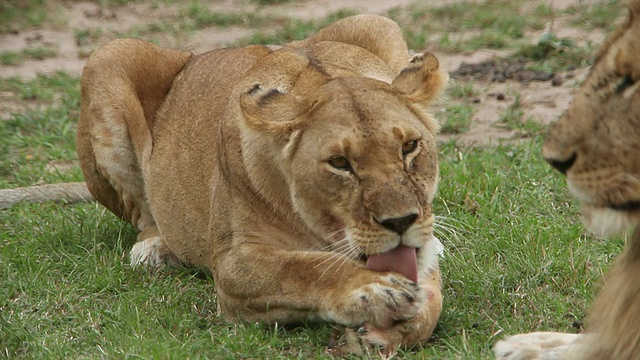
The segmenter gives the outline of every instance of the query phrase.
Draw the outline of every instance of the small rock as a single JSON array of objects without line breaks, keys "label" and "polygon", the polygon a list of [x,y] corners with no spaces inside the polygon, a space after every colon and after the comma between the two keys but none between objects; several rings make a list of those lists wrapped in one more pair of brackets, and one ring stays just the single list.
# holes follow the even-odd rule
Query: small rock
[{"label": "small rock", "polygon": [[25,39],[26,42],[29,43],[40,41],[42,41],[44,37],[43,36],[41,33],[36,33],[30,36],[26,36]]},{"label": "small rock", "polygon": [[554,86],[558,86],[562,85],[563,81],[562,77],[558,75],[555,75],[551,81],[551,85]]},{"label": "small rock", "polygon": [[504,101],[506,98],[504,94],[505,93],[497,93],[496,95],[496,99],[500,101]]},{"label": "small rock", "polygon": [[117,14],[113,11],[108,9],[101,8],[98,8],[90,10],[85,10],[84,12],[84,16],[88,18],[98,18],[103,19],[112,20],[117,18]]}]

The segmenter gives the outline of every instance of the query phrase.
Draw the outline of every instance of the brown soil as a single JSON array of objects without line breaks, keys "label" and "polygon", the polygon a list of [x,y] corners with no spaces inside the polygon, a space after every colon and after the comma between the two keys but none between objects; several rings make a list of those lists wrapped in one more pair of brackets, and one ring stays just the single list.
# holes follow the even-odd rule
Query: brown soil
[{"label": "brown soil", "polygon": [[[493,60],[495,56],[504,54],[494,51],[483,50],[467,54],[450,54],[435,50],[443,68],[451,72],[453,82],[472,82],[479,95],[473,102],[475,111],[470,129],[462,134],[443,135],[442,140],[454,137],[462,145],[485,145],[508,141],[519,141],[523,135],[496,125],[500,117],[518,96],[525,112],[524,118],[532,118],[544,124],[552,122],[567,106],[577,86],[586,74],[585,69],[578,69],[568,73],[554,74],[525,70],[524,60],[509,62]],[[12,66],[0,65],[0,77],[16,76],[31,79],[38,73],[50,73],[61,70],[73,75],[80,75],[87,55],[93,49],[108,40],[104,35],[77,42],[75,34],[79,29],[102,29],[110,34],[114,31],[125,32],[180,13],[176,4],[155,8],[148,3],[129,4],[113,8],[103,8],[95,3],[83,2],[60,2],[56,7],[58,14],[62,13],[63,24],[51,28],[0,35],[0,52],[21,50],[25,48],[45,45],[56,48],[58,56],[41,60],[27,60],[20,64]],[[383,13],[394,7],[408,5],[414,1],[406,0],[330,0],[300,1],[268,6],[257,6],[248,0],[217,0],[212,2],[212,9],[217,12],[228,12],[239,11],[265,14],[269,13],[303,19],[321,18],[340,9],[347,9],[369,13]],[[244,27],[199,29],[188,38],[162,38],[159,42],[164,46],[188,49],[196,53],[228,45],[251,34],[254,30]],[[576,41],[601,41],[603,36],[600,32],[578,31],[557,21],[551,25],[559,36],[572,38]],[[29,105],[9,99],[11,94],[0,93],[0,118]],[[559,0],[554,2],[554,6],[561,9],[584,0]],[[438,6],[455,0],[433,0],[433,6]],[[539,34],[532,34],[532,39],[538,38]],[[444,108],[446,98],[439,106]]]}]

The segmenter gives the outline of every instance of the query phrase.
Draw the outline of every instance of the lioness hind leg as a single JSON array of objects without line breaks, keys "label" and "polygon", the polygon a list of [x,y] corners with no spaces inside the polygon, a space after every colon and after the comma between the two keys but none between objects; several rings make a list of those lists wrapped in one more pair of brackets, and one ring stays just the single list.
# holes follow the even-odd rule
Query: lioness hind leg
[{"label": "lioness hind leg", "polygon": [[[169,249],[162,239],[150,209],[146,196],[143,178],[131,145],[126,135],[118,134],[117,130],[124,131],[124,125],[106,122],[94,124],[94,131],[102,131],[103,135],[92,141],[96,153],[95,157],[96,165],[100,170],[100,175],[107,179],[113,193],[119,201],[117,210],[121,212],[119,216],[128,221],[140,231],[137,237],[137,241],[130,253],[130,259],[131,265],[135,266],[143,264],[153,267],[164,265],[176,265],[180,263],[176,257]],[[103,136],[111,132],[115,132],[116,136]],[[91,185],[88,180],[87,184],[91,189]],[[95,194],[103,197],[106,194]],[[123,129],[117,129],[119,125]]]},{"label": "lioness hind leg", "polygon": [[150,43],[135,39],[118,39],[107,44],[92,53],[83,71],[81,86],[82,96],[77,139],[78,154],[88,189],[96,199],[116,215],[137,227],[141,232],[138,236],[138,243],[133,247],[131,261],[135,264],[145,263],[152,265],[178,262],[161,238],[148,202],[144,174],[148,166],[153,143],[152,131],[155,114],[169,91],[175,77],[191,58],[192,53],[160,48]]},{"label": "lioness hind leg", "polygon": [[[116,215],[136,226],[141,230],[152,220],[146,200],[142,170],[145,161],[152,148],[151,129],[155,113],[170,88],[174,78],[190,58],[190,53],[164,49],[136,39],[117,39],[92,52],[83,71],[81,85],[82,96],[77,136],[77,148],[80,162],[88,188],[94,197]],[[140,220],[144,226],[137,225]],[[148,63],[153,58],[153,65]]]},{"label": "lioness hind leg", "polygon": [[86,183],[93,196],[115,214],[134,225],[140,232],[137,237],[138,241],[134,246],[130,254],[130,260],[132,265],[144,264],[155,267],[165,264],[180,264],[177,259],[162,240],[146,198],[145,187],[142,172],[129,137],[126,124],[122,116],[93,112],[94,120],[90,132],[82,118],[79,124],[78,136],[79,154],[83,167]]}]

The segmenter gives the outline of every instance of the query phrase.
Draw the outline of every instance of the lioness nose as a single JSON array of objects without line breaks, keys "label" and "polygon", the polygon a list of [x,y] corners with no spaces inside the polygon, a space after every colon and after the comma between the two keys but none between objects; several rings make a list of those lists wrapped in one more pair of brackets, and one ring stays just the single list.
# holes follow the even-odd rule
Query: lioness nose
[{"label": "lioness nose", "polygon": [[376,220],[384,227],[401,235],[414,223],[418,216],[415,212],[405,216],[394,218],[390,218],[380,221]]},{"label": "lioness nose", "polygon": [[566,175],[567,172],[572,166],[575,163],[577,156],[574,152],[569,158],[562,160],[555,159],[547,157],[545,157],[545,159],[551,166],[564,175]]}]

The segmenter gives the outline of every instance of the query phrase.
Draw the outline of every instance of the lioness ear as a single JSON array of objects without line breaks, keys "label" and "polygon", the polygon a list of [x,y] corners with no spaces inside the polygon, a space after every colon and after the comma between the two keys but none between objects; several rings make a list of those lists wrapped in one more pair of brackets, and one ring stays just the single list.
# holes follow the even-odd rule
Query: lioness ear
[{"label": "lioness ear", "polygon": [[409,100],[415,103],[426,105],[436,98],[443,91],[449,76],[439,68],[439,63],[436,57],[430,53],[421,53],[414,56],[411,60],[409,66],[403,69],[393,82],[392,85],[408,96]]},{"label": "lioness ear", "polygon": [[255,84],[252,88],[247,91],[241,96],[240,103],[241,109],[244,115],[246,124],[254,130],[274,135],[286,135],[297,129],[301,123],[298,119],[301,114],[300,105],[295,96],[291,94],[286,94],[275,88],[265,89],[259,84]]}]

